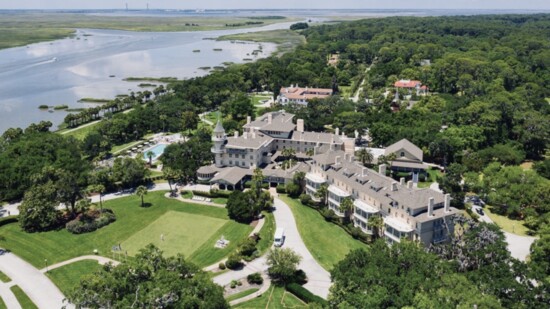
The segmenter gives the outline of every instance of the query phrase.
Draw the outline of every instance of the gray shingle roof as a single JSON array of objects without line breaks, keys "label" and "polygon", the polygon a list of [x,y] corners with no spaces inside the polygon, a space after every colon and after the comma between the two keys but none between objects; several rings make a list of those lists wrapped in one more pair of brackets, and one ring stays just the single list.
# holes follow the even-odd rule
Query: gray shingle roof
[{"label": "gray shingle roof", "polygon": [[[265,115],[260,116],[250,123],[243,126],[243,128],[257,128],[258,130],[262,130],[287,131],[285,132],[291,131],[296,127],[292,122],[293,117],[294,119],[294,114],[288,113],[284,111],[279,111],[263,114]],[[269,124],[269,114],[273,115],[272,116],[272,122],[273,123]]]},{"label": "gray shingle roof", "polygon": [[255,138],[249,135],[247,137],[243,136],[235,137],[231,137],[227,138],[226,148],[252,148],[256,149],[268,144],[272,142],[273,138],[264,135],[256,134]]},{"label": "gray shingle roof", "polygon": [[423,156],[423,153],[421,149],[406,139],[403,139],[387,147],[385,151],[385,155],[388,155],[392,153],[398,152],[399,150],[404,149],[420,160],[422,160]]},{"label": "gray shingle roof", "polygon": [[211,182],[216,182],[223,181],[230,184],[235,185],[239,182],[246,176],[252,175],[252,170],[238,167],[228,167],[221,169],[221,171],[212,178]]},{"label": "gray shingle roof", "polygon": [[224,133],[225,131],[222,124],[220,120],[218,120],[213,132],[216,133]]}]

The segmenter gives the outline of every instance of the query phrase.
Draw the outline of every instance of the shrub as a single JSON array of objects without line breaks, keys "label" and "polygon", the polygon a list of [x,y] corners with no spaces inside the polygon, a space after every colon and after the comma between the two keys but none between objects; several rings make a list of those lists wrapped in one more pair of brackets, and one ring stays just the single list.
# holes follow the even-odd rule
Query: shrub
[{"label": "shrub", "polygon": [[276,191],[276,192],[282,194],[286,193],[286,190],[285,185],[281,184],[279,184],[278,186],[277,184]]},{"label": "shrub", "polygon": [[218,263],[220,264],[218,265],[220,270],[225,270],[226,268],[226,267],[225,263],[221,262],[222,263]]},{"label": "shrub", "polygon": [[295,283],[302,285],[308,282],[307,277],[307,276],[303,270],[301,269],[297,269],[299,270],[296,270],[293,276],[292,281]]},{"label": "shrub", "polygon": [[80,234],[85,233],[92,232],[117,220],[113,212],[109,209],[105,209],[102,211],[100,211],[93,209],[81,214],[73,220],[69,221],[66,225],[66,229],[70,232],[74,234]]},{"label": "shrub", "polygon": [[326,221],[333,221],[335,217],[335,214],[333,210],[326,208],[325,208],[321,210],[321,214],[322,214]]},{"label": "shrub", "polygon": [[232,289],[236,288],[237,283],[236,282],[234,279],[232,282],[231,280],[230,286]]},{"label": "shrub", "polygon": [[353,227],[350,229],[350,233],[353,238],[356,239],[360,238],[362,233],[363,233],[361,229],[358,227]]},{"label": "shrub", "polygon": [[306,206],[311,205],[312,201],[312,197],[307,194],[301,194],[299,198],[301,203]]},{"label": "shrub", "polygon": [[251,188],[252,181],[250,180],[248,181],[246,181],[244,185],[244,188],[248,188],[247,189]]},{"label": "shrub", "polygon": [[242,264],[241,260],[242,260],[241,256],[235,252],[229,256],[225,264],[226,267],[232,270],[239,268]]},{"label": "shrub", "polygon": [[285,188],[286,192],[289,196],[293,198],[297,198],[302,192],[301,193],[301,188],[298,184],[292,183],[288,183]]},{"label": "shrub", "polygon": [[306,303],[315,303],[319,304],[323,306],[328,306],[328,302],[322,298],[313,294],[306,289],[300,285],[295,283],[291,283],[286,286],[286,290],[293,294],[300,299]]},{"label": "shrub", "polygon": [[263,283],[263,278],[260,273],[256,272],[256,273],[251,274],[247,276],[247,280],[249,284],[257,284],[259,285]]},{"label": "shrub", "polygon": [[249,238],[243,242],[239,249],[240,254],[244,256],[251,257],[257,250],[256,245],[256,241],[253,241],[255,240]]},{"label": "shrub", "polygon": [[419,181],[421,182],[425,182],[427,178],[426,174],[424,173],[420,173],[418,177]]}]

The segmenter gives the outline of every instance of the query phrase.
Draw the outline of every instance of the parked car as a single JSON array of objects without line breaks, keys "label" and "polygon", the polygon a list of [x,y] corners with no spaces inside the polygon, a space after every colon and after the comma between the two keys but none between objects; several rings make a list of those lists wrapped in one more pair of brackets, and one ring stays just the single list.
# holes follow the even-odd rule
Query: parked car
[{"label": "parked car", "polygon": [[483,210],[481,209],[483,208],[478,207],[477,209],[476,207],[476,211],[479,215],[483,216],[484,214]]}]

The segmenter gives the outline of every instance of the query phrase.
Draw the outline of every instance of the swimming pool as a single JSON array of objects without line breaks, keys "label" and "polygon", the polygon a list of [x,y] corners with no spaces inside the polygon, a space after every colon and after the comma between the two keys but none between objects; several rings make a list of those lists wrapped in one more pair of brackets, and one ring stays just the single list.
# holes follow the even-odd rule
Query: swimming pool
[{"label": "swimming pool", "polygon": [[157,160],[163,153],[167,145],[165,144],[159,144],[147,149],[146,148],[143,152],[144,156],[143,160],[148,161],[149,159],[147,155],[150,152],[154,153],[153,154],[152,161]]}]

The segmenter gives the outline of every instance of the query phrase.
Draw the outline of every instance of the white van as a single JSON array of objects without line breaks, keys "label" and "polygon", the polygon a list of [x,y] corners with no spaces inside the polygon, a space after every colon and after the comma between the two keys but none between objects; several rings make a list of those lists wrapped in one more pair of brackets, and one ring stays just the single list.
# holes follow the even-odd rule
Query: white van
[{"label": "white van", "polygon": [[277,247],[281,247],[283,244],[285,239],[284,230],[283,228],[277,228],[275,232],[274,239],[274,245]]}]

